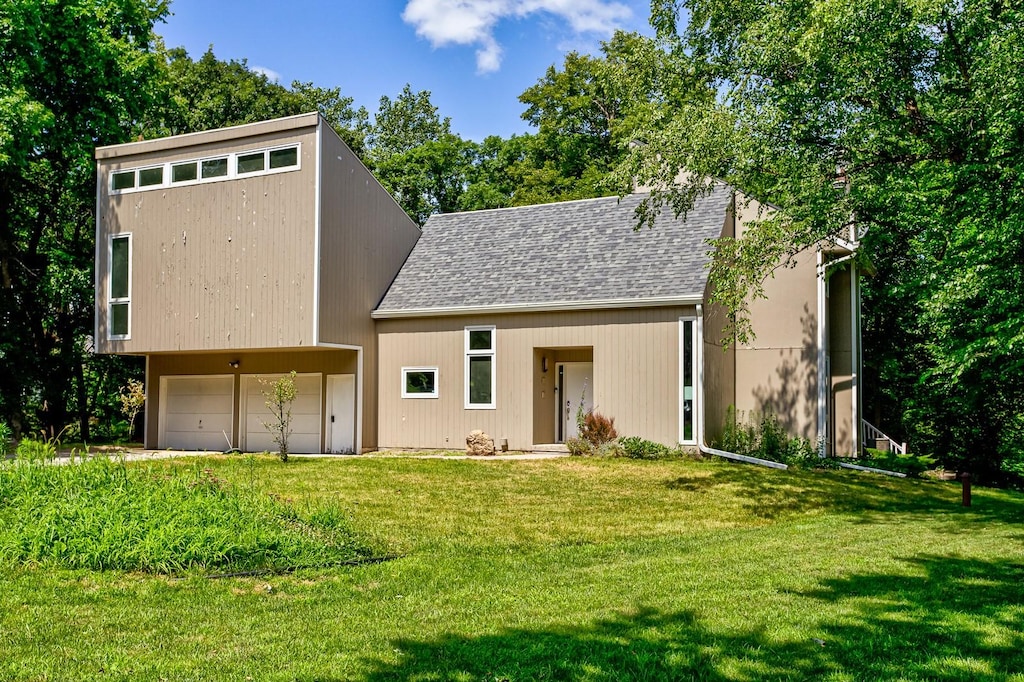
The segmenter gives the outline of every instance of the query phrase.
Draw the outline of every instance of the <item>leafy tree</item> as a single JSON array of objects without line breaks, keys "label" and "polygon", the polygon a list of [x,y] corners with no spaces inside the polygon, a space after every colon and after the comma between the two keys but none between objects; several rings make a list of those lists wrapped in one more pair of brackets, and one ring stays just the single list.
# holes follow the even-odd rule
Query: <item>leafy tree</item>
[{"label": "leafy tree", "polygon": [[[1024,71],[1024,15],[1016,4],[1000,0],[870,0],[854,3],[795,0],[656,0],[652,17],[665,51],[695,85],[707,85],[718,95],[712,104],[679,106],[643,125],[644,146],[633,150],[620,171],[662,184],[642,220],[663,205],[684,213],[713,178],[721,178],[782,210],[764,218],[744,239],[718,241],[711,276],[718,300],[730,308],[739,339],[750,334],[744,307],[779,260],[856,225],[863,237],[860,258],[873,261],[882,275],[868,286],[866,357],[874,363],[873,376],[890,390],[885,400],[909,434],[912,446],[989,477],[998,477],[1024,458],[1024,430],[1020,408],[1024,371],[1024,299],[1020,263],[1024,261]],[[690,174],[673,185],[680,168]]]},{"label": "leafy tree", "polygon": [[69,419],[68,406],[76,413],[84,437],[88,437],[87,355],[92,324],[95,173],[94,147],[128,140],[133,126],[160,97],[158,59],[154,51],[153,25],[167,15],[167,3],[153,0],[7,0],[0,10],[0,288],[0,380],[6,388],[0,395],[0,413],[19,430],[40,425],[53,435],[61,430]]},{"label": "leafy tree", "polygon": [[217,59],[211,46],[198,60],[193,61],[182,47],[165,50],[165,86],[170,94],[169,102],[163,107],[151,109],[146,135],[152,137],[201,131],[318,111],[358,155],[365,155],[365,138],[368,127],[368,114],[365,108],[353,108],[353,98],[340,95],[340,88],[321,89],[310,82],[293,81],[291,89],[269,80],[265,74],[251,71],[246,59],[225,61]]},{"label": "leafy tree", "polygon": [[433,213],[459,210],[461,197],[465,190],[467,172],[473,162],[475,145],[452,133],[449,118],[441,118],[431,101],[429,91],[412,92],[411,85],[407,84],[395,99],[383,95],[374,120],[366,138],[369,148],[367,161],[377,178],[414,220],[421,224]]}]

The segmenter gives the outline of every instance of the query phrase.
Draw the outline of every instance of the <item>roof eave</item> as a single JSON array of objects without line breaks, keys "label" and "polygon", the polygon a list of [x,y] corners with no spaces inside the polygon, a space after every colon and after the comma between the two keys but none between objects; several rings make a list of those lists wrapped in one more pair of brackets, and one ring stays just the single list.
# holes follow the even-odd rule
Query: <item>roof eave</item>
[{"label": "roof eave", "polygon": [[565,312],[591,310],[681,306],[702,304],[703,298],[699,295],[684,296],[654,297],[639,299],[616,299],[581,301],[563,301],[530,303],[440,307],[411,309],[375,310],[370,315],[375,319],[390,319],[493,314],[544,312]]}]

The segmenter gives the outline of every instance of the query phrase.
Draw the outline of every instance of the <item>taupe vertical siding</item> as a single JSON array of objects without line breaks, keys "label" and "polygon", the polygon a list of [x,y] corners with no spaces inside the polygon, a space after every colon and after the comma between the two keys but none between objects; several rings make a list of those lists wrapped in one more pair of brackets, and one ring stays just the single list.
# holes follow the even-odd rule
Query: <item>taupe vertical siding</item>
[{"label": "taupe vertical siding", "polygon": [[[595,409],[614,419],[621,435],[637,435],[671,445],[678,441],[679,316],[694,315],[693,307],[643,309],[452,317],[378,321],[380,396],[379,446],[383,448],[464,448],[466,435],[473,429],[482,429],[496,439],[507,438],[513,451],[552,441],[554,406],[552,396],[556,361],[570,361],[578,349],[583,359],[591,355],[594,365],[592,394]],[[475,325],[496,325],[496,410],[464,409],[464,327]],[[438,399],[401,399],[401,368],[405,366],[435,366],[439,368]],[[560,353],[550,358],[547,375],[540,371],[540,348]]]},{"label": "taupe vertical siding", "polygon": [[757,300],[750,304],[751,323],[756,337],[751,345],[736,345],[736,408],[742,411],[773,412],[791,434],[813,440],[817,437],[817,313],[816,256],[813,249],[798,254],[796,267],[776,270],[775,277],[765,281],[766,300]]},{"label": "taupe vertical siding", "polygon": [[834,454],[842,456],[853,455],[853,432],[852,401],[853,357],[851,343],[852,320],[851,313],[851,276],[849,267],[836,267],[829,270],[828,289],[828,345],[830,360],[829,410],[833,418],[832,446]]},{"label": "taupe vertical siding", "polygon": [[[103,158],[100,163],[97,289],[98,352],[137,353],[304,346],[313,344],[315,183],[315,126],[260,134],[261,127],[246,128],[246,136],[210,143],[203,137],[182,137],[177,148],[152,151],[143,142],[140,153]],[[222,181],[110,195],[108,181],[111,170],[261,148],[292,142],[301,143],[301,169]],[[107,341],[107,313],[108,243],[111,235],[132,232],[131,339],[122,341]]]},{"label": "taupe vertical siding", "polygon": [[319,262],[319,326],[317,342],[361,346],[364,352],[363,399],[362,428],[364,448],[375,448],[377,429],[377,362],[375,326],[371,315],[420,236],[420,230],[329,126],[323,126],[321,134],[321,216]]}]

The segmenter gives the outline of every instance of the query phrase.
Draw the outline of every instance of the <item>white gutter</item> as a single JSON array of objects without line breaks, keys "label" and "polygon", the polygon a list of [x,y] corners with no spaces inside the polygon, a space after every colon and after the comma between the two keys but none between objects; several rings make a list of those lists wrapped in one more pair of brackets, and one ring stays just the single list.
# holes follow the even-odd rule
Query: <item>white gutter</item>
[{"label": "white gutter", "polygon": [[703,453],[737,461],[783,470],[789,469],[786,464],[711,448],[705,441],[704,414],[704,364],[703,341],[703,308],[699,303],[696,307],[697,346],[694,350],[698,357],[697,395],[695,421],[697,430],[697,442],[699,450]]},{"label": "white gutter", "polygon": [[851,463],[839,462],[838,465],[843,468],[867,472],[900,478],[907,478],[906,474],[903,473],[890,471],[876,468],[857,465]]},{"label": "white gutter", "polygon": [[514,313],[527,312],[553,312],[625,308],[661,307],[676,305],[682,306],[701,305],[702,296],[690,297],[654,297],[639,299],[610,299],[586,301],[563,301],[470,306],[461,306],[372,311],[371,317],[375,319],[386,319],[459,315]]}]

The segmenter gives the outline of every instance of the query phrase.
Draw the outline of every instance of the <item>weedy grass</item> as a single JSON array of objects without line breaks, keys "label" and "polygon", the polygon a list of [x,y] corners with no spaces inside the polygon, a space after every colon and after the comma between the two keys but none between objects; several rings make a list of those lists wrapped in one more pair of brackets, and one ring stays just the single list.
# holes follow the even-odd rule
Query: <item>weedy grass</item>
[{"label": "weedy grass", "polygon": [[[387,458],[295,459],[285,464],[270,458],[217,457],[202,460],[212,475],[242,487],[253,485],[305,506],[342,505],[354,532],[402,555],[380,564],[298,571],[287,575],[219,580],[15,565],[0,566],[0,679],[59,680],[566,680],[595,681],[626,680],[1024,680],[1024,495],[975,487],[974,507],[960,507],[959,487],[941,482],[899,480],[848,471],[779,471],[707,461],[572,458],[544,461],[482,461]],[[191,472],[193,463],[172,460],[145,472]]]},{"label": "weedy grass", "polygon": [[269,571],[331,565],[359,559],[370,554],[349,527],[346,516],[336,507],[326,503],[300,510],[254,486],[228,483],[198,461],[187,467],[128,466],[123,462],[100,456],[56,466],[34,458],[0,463],[0,558],[6,563],[25,563],[73,569],[143,571],[175,574],[192,570],[231,572],[260,570]]}]

